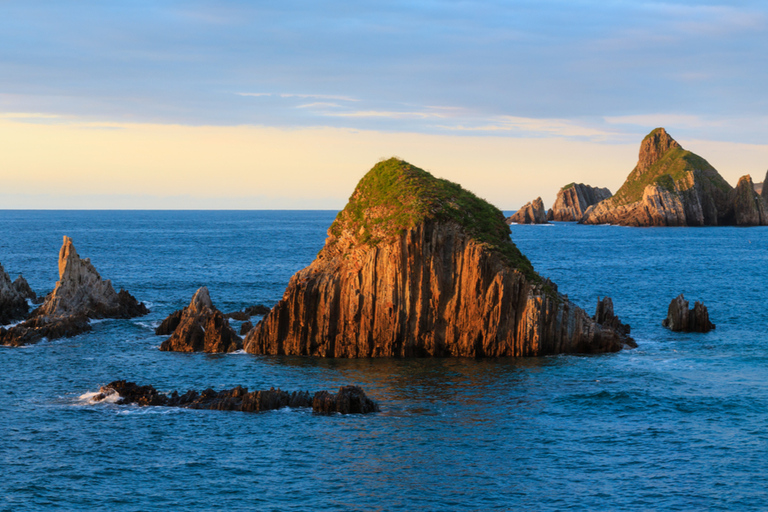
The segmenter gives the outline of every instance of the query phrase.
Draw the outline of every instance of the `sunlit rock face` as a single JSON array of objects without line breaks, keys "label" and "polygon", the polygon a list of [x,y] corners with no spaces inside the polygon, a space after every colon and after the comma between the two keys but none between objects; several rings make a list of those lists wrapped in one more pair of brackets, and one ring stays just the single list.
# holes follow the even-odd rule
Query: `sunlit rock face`
[{"label": "sunlit rock face", "polygon": [[347,205],[329,229],[327,241],[312,264],[292,277],[281,301],[245,336],[245,351],[256,354],[289,354],[328,357],[499,356],[525,356],[580,352],[594,353],[619,351],[629,339],[610,327],[602,326],[557,292],[556,285],[540,277],[510,239],[510,230],[501,211],[453,183],[441,180],[403,161],[391,159],[377,164],[359,183]]},{"label": "sunlit rock face", "polygon": [[752,205],[759,198],[752,188],[737,193],[706,160],[684,149],[662,128],[656,128],[641,143],[638,164],[615,195],[587,209],[580,222],[587,224],[612,224],[632,226],[705,226],[728,225],[767,225],[768,221],[758,213],[757,221],[753,222]]},{"label": "sunlit rock face", "polygon": [[591,206],[611,197],[611,193],[609,189],[605,188],[599,188],[579,183],[572,183],[562,188],[558,193],[554,204],[547,214],[547,219],[551,221],[561,221],[566,222],[579,221],[583,216],[585,211]]},{"label": "sunlit rock face", "polygon": [[542,199],[538,196],[534,201],[527,203],[522,207],[513,215],[506,219],[507,224],[513,223],[518,224],[543,224],[548,222],[545,208],[544,207]]}]

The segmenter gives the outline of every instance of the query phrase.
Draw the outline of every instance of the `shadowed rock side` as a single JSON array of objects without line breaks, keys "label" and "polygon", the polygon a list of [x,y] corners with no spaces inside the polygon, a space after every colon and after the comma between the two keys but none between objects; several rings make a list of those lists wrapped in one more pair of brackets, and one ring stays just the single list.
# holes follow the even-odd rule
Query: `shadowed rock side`
[{"label": "shadowed rock side", "polygon": [[38,300],[36,293],[32,290],[25,278],[20,274],[13,283],[13,287],[16,292],[22,297],[36,304],[42,302]]},{"label": "shadowed rock side", "polygon": [[336,395],[323,390],[312,395],[308,391],[288,392],[274,389],[250,392],[245,388],[238,386],[232,389],[217,392],[209,388],[199,393],[193,389],[180,396],[175,390],[170,396],[160,393],[151,386],[142,386],[122,380],[113,382],[100,388],[99,393],[92,399],[98,403],[117,394],[119,398],[116,403],[122,405],[135,404],[141,406],[163,406],[196,409],[255,412],[279,409],[286,407],[312,407],[314,412],[322,413],[363,414],[380,411],[378,405],[366,396],[363,390],[356,386],[343,386]]},{"label": "shadowed rock side", "polygon": [[767,205],[768,203],[768,170],[761,186],[761,190],[760,192],[761,196],[766,202]]},{"label": "shadowed rock side", "polygon": [[[588,208],[580,222],[587,224],[614,224],[630,226],[691,226],[750,225],[754,217],[751,197],[757,196],[753,189],[734,194],[734,190],[706,160],[684,149],[662,128],[656,128],[642,141],[637,165],[614,196]],[[768,220],[761,217],[759,222],[764,225]]]},{"label": "shadowed rock side", "polygon": [[42,305],[31,313],[28,320],[7,330],[0,329],[0,343],[11,346],[20,346],[39,341],[44,338],[52,339],[71,336],[90,330],[88,318],[128,318],[148,314],[148,309],[125,290],[116,293],[109,280],[104,281],[88,259],[80,259],[70,238],[65,236],[59,255],[58,265],[60,278],[52,293],[48,295]]},{"label": "shadowed rock side", "polygon": [[740,178],[738,183],[732,194],[732,202],[734,209],[734,224],[740,226],[753,226],[768,225],[768,205],[764,199],[755,192],[751,176],[747,175]]},{"label": "shadowed rock side", "polygon": [[546,210],[540,197],[538,197],[532,202],[527,203],[514,214],[506,219],[507,224],[515,223],[518,224],[543,224],[547,223],[547,219]]},{"label": "shadowed rock side", "polygon": [[677,332],[707,332],[717,327],[710,322],[707,307],[696,300],[693,310],[688,309],[689,302],[685,300],[683,294],[681,294],[671,301],[668,310],[667,318],[663,320],[662,326]]},{"label": "shadowed rock side", "polygon": [[[612,299],[609,297],[605,297],[601,300],[598,296],[598,299],[595,316],[593,318],[597,323],[602,325],[605,327],[609,327],[621,334],[628,337],[631,331],[631,327],[627,324],[623,324],[620,320],[614,313]],[[636,347],[637,346],[634,340],[628,339],[627,344],[632,347]]]},{"label": "shadowed rock side", "polygon": [[261,315],[261,316],[265,315],[270,311],[269,307],[259,304],[252,306],[248,307],[241,311],[231,312],[224,315],[225,317],[240,321],[245,321],[249,320],[252,316]]},{"label": "shadowed rock side", "polygon": [[453,183],[436,179],[426,172],[394,158],[377,164],[359,183],[349,202],[330,228],[327,241],[313,263],[292,277],[281,301],[246,335],[245,350],[257,354],[287,354],[329,357],[500,356],[524,356],[581,352],[591,353],[619,351],[626,339],[614,329],[601,326],[556,291],[556,285],[541,279],[511,240],[502,212]]},{"label": "shadowed rock side", "polygon": [[607,188],[598,188],[583,184],[573,183],[562,188],[558,192],[556,200],[554,204],[547,214],[547,220],[552,221],[563,221],[567,222],[578,221],[582,218],[587,208],[611,197],[611,191]]},{"label": "shadowed rock side", "polygon": [[[11,280],[11,279],[0,263],[0,325],[9,323],[26,318],[29,311],[29,306],[23,293],[20,293],[19,289]],[[19,279],[23,279],[20,275]]]},{"label": "shadowed rock side", "polygon": [[207,287],[202,287],[197,290],[188,306],[182,310],[177,311],[168,316],[156,330],[156,335],[171,334],[160,346],[160,350],[165,351],[190,352],[206,352],[210,353],[233,352],[242,348],[242,340],[230,326],[228,321],[220,311],[213,306]]}]

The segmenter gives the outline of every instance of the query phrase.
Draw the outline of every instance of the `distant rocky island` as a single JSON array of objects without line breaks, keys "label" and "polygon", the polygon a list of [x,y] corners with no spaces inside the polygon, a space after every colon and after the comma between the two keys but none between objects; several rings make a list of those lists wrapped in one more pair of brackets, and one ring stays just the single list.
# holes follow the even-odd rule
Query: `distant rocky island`
[{"label": "distant rocky island", "polygon": [[[256,354],[285,354],[330,357],[497,356],[533,356],[549,354],[614,352],[635,344],[625,333],[629,329],[618,329],[599,323],[557,291],[556,285],[540,277],[510,238],[510,231],[501,211],[456,184],[436,178],[425,171],[395,158],[378,163],[361,179],[349,201],[329,229],[326,243],[310,266],[293,275],[280,302],[249,332],[244,341],[245,351]],[[611,321],[618,325],[610,307]]]},{"label": "distant rocky island", "polygon": [[[91,330],[89,319],[112,318],[130,318],[147,314],[149,310],[124,289],[117,293],[109,280],[103,280],[89,260],[80,258],[71,239],[65,235],[58,259],[59,279],[53,291],[47,295],[42,305],[31,313],[26,320],[9,328],[0,327],[0,344],[8,346],[20,346],[38,342],[44,338],[51,339],[73,336]],[[3,297],[10,296],[7,287],[7,276],[4,271],[0,273],[0,292]],[[22,283],[12,288],[19,294],[19,290],[30,288]],[[16,310],[16,319],[27,317],[20,314],[20,310]],[[22,293],[29,297],[31,290]],[[2,297],[0,302],[9,300]]]},{"label": "distant rocky island", "polygon": [[514,214],[506,219],[507,224],[544,224],[548,222],[547,218],[547,214],[541,197],[537,197],[534,201],[527,203]]},{"label": "distant rocky island", "polygon": [[616,194],[588,209],[580,221],[585,224],[612,224],[628,226],[709,226],[728,225],[745,226],[768,225],[768,203],[765,196],[757,195],[750,175],[743,176],[734,189],[722,177],[704,158],[684,149],[662,128],[657,128],[645,137],[641,144],[638,163]]},{"label": "distant rocky island", "polygon": [[561,221],[568,222],[579,221],[589,207],[613,196],[608,188],[602,188],[594,187],[580,183],[572,183],[563,187],[558,191],[556,200],[553,206],[549,211],[546,218],[551,221]]}]

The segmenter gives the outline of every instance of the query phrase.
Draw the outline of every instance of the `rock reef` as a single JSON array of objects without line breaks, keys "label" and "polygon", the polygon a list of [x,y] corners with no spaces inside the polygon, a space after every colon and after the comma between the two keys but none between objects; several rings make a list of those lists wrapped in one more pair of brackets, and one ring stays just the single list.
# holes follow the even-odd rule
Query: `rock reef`
[{"label": "rock reef", "polygon": [[696,301],[693,309],[688,310],[689,302],[685,300],[683,294],[681,294],[672,300],[668,308],[667,316],[662,322],[662,326],[676,332],[707,332],[716,328],[715,324],[711,323],[709,317],[707,308],[701,303]]},{"label": "rock reef", "polygon": [[706,226],[729,225],[767,225],[768,221],[760,210],[761,203],[751,183],[751,178],[734,190],[704,158],[683,149],[663,128],[657,128],[644,138],[640,147],[638,164],[615,195],[587,209],[580,222],[587,224],[613,224],[629,226]]},{"label": "rock reef", "polygon": [[601,325],[557,291],[556,285],[540,277],[510,239],[510,230],[501,211],[450,181],[437,179],[426,172],[396,158],[378,163],[358,184],[348,204],[329,228],[327,242],[310,266],[293,275],[281,300],[245,337],[245,351],[256,354],[286,354],[328,357],[499,356],[531,356],[562,353],[601,353],[621,350],[628,339],[612,328]]},{"label": "rock reef", "polygon": [[125,290],[116,293],[109,280],[103,280],[88,259],[81,259],[77,253],[71,239],[65,235],[58,259],[59,279],[53,291],[46,298],[42,305],[30,314],[29,319],[6,330],[0,328],[0,343],[9,346],[19,346],[37,342],[44,338],[52,339],[72,336],[90,330],[89,318],[129,318],[148,314],[148,309]]},{"label": "rock reef", "polygon": [[547,223],[547,216],[542,199],[538,196],[534,201],[527,203],[514,214],[506,219],[507,224],[515,223],[518,224],[543,224]]},{"label": "rock reef", "polygon": [[247,388],[239,386],[232,389],[217,392],[210,388],[200,392],[191,390],[181,395],[174,390],[170,396],[160,393],[152,386],[140,386],[132,382],[120,380],[101,387],[98,394],[91,399],[97,403],[118,394],[119,398],[114,402],[120,405],[159,406],[214,410],[252,412],[272,410],[288,407],[297,407],[312,408],[314,412],[320,413],[365,414],[380,411],[379,406],[372,400],[368,398],[362,389],[356,386],[342,386],[336,394],[322,391],[311,394],[307,391],[288,392],[273,388],[269,390],[248,392]]},{"label": "rock reef", "polygon": [[552,221],[562,221],[569,222],[581,220],[584,214],[589,207],[613,196],[608,188],[600,188],[594,187],[580,183],[572,183],[565,186],[558,191],[555,203],[547,214],[547,220]]},{"label": "rock reef", "polygon": [[245,321],[249,320],[253,316],[261,316],[265,315],[270,311],[269,307],[259,304],[253,306],[247,307],[241,311],[237,311],[224,314],[225,317],[240,321]]},{"label": "rock reef", "polygon": [[169,315],[154,332],[159,335],[171,335],[160,345],[160,350],[165,351],[222,353],[231,352],[242,349],[242,340],[230,326],[228,321],[221,312],[213,306],[207,287],[202,287],[197,290],[188,306]]}]

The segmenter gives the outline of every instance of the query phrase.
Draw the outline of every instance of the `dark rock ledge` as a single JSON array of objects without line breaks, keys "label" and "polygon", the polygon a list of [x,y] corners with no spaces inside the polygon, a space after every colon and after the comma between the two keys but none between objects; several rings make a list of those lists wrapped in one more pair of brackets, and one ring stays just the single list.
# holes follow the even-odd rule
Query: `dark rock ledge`
[{"label": "dark rock ledge", "polygon": [[364,391],[357,386],[351,385],[341,387],[336,395],[323,390],[312,394],[307,391],[288,392],[272,388],[268,390],[248,392],[249,389],[238,386],[232,389],[217,392],[210,388],[200,392],[190,390],[180,396],[176,390],[169,396],[159,392],[152,385],[140,386],[135,383],[119,380],[101,387],[98,395],[92,397],[94,401],[99,402],[117,393],[120,398],[115,402],[119,405],[158,406],[197,409],[254,412],[272,410],[288,407],[310,407],[317,413],[365,414],[380,411],[379,406],[365,395]]}]

